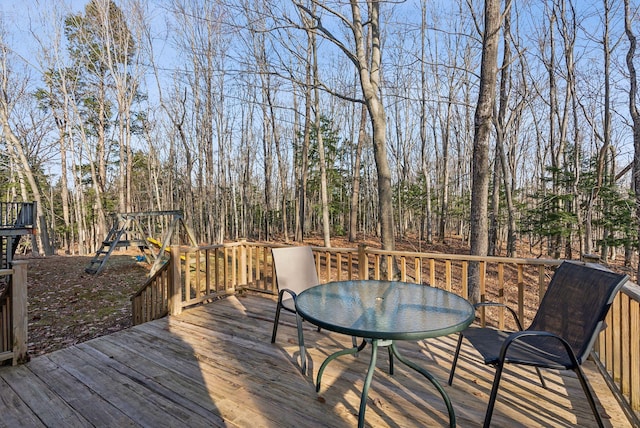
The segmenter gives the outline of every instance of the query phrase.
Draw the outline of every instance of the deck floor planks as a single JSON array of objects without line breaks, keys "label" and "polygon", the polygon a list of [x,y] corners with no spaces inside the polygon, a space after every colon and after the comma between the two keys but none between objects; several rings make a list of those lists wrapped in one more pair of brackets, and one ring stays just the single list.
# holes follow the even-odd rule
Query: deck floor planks
[{"label": "deck floor planks", "polygon": [[[121,357],[115,356],[115,358],[124,358],[134,356],[133,360],[146,362],[147,366],[140,368],[146,375],[150,367],[154,365],[165,372],[164,376],[168,382],[173,381],[178,390],[190,387],[204,393],[197,401],[207,400],[220,411],[225,420],[236,423],[245,419],[248,413],[254,413],[252,408],[242,408],[239,412],[237,402],[249,402],[252,397],[247,393],[242,383],[237,381],[236,373],[224,372],[213,370],[202,364],[194,354],[189,360],[184,360],[184,354],[176,353],[176,349],[184,349],[186,343],[179,344],[180,340],[174,344],[172,340],[166,340],[164,348],[161,344],[131,348],[125,346]],[[154,335],[145,334],[140,330],[136,332],[139,339],[136,343],[145,343],[146,338]],[[115,355],[113,349],[121,345],[115,340],[111,343],[105,342],[111,350],[109,355]],[[160,329],[157,337],[162,337],[164,329]],[[208,390],[207,385],[216,385]],[[273,424],[278,418],[274,415],[276,419],[272,420]],[[253,419],[259,418],[256,414]],[[186,396],[194,392],[190,391]],[[156,345],[161,347],[156,349]]]},{"label": "deck floor planks", "polygon": [[[255,343],[247,340],[236,339],[232,347],[213,337],[219,335],[232,338],[229,334],[213,332],[207,337],[202,336],[203,331],[191,331],[189,336],[170,334],[162,323],[148,324],[138,327],[136,333],[141,338],[146,335],[166,340],[166,344],[162,349],[165,355],[156,358],[168,366],[170,360],[174,360],[176,349],[184,349],[185,345],[196,355],[199,363],[198,370],[202,377],[216,385],[216,389],[227,389],[226,394],[218,398],[233,397],[237,400],[240,394],[245,395],[245,401],[250,402],[256,397],[261,397],[265,401],[269,401],[274,404],[260,410],[263,415],[273,417],[272,423],[276,424],[282,417],[281,405],[290,406],[291,387],[289,383],[297,369],[289,364],[283,364],[282,354],[274,348],[274,354],[265,356],[251,348],[241,349],[237,342],[250,343],[255,347]],[[310,426],[317,426],[327,417],[326,412],[316,412],[316,419],[304,410],[292,409],[293,416],[297,415]],[[307,382],[302,382],[292,387],[308,389],[313,387]],[[230,353],[224,350],[229,347],[237,350]],[[184,324],[172,319],[171,324]],[[276,370],[278,365],[284,366],[280,370]],[[216,355],[215,359],[208,357],[208,355]],[[300,426],[300,421],[293,424]]]},{"label": "deck floor planks", "polygon": [[117,371],[105,366],[77,347],[66,348],[64,353],[60,352],[52,353],[50,358],[103,398],[111,403],[137,423],[143,426],[183,426],[192,420],[190,414],[167,399],[159,395],[149,394],[149,390],[134,380]]},{"label": "deck floor planks", "polygon": [[[88,426],[211,426],[242,427],[353,427],[356,423],[361,390],[370,356],[369,346],[358,357],[344,356],[333,361],[326,369],[320,394],[315,393],[314,382],[319,366],[328,355],[351,344],[351,338],[316,329],[306,322],[304,330],[312,374],[304,376],[300,373],[295,318],[283,312],[276,344],[270,344],[275,300],[251,296],[233,297],[184,311],[181,315],[152,322],[39,357],[23,366],[0,368],[0,403],[3,408],[0,426],[73,426],[69,423],[51,424],[56,420],[83,421]],[[507,369],[498,397],[493,427],[527,426],[595,426],[595,422],[576,378],[570,373],[544,372],[551,390],[541,389],[534,371]],[[367,405],[366,426],[384,427],[441,426],[447,424],[446,409],[438,392],[422,376],[397,363],[395,376],[389,376],[387,351],[381,347]],[[400,342],[399,347],[403,355],[428,369],[450,394],[460,428],[479,426],[483,418],[494,369],[482,365],[469,347],[464,346],[453,387],[446,386],[456,336],[417,342]],[[604,423],[616,428],[630,426],[592,364],[587,364],[587,374],[606,413],[612,418]],[[33,405],[37,397],[51,397],[48,404]],[[38,387],[38,392],[24,392],[30,387]],[[23,390],[22,397],[14,391]]]},{"label": "deck floor planks", "polygon": [[[318,426],[327,420],[328,416],[325,409],[301,405],[292,408],[291,397],[293,391],[314,391],[310,379],[302,378],[296,366],[285,361],[281,352],[273,345],[256,344],[255,341],[224,333],[213,332],[208,338],[200,335],[209,330],[189,329],[180,331],[184,322],[171,320],[173,335],[168,335],[167,340],[187,341],[202,363],[201,368],[204,374],[212,370],[212,375],[219,377],[222,370],[223,376],[217,379],[217,385],[225,382],[231,377],[239,382],[250,392],[249,399],[257,397],[273,404],[260,409],[268,414],[273,414],[274,422],[282,418],[282,408],[290,407],[292,420],[298,420],[292,426]],[[168,334],[163,328],[158,330],[156,325],[146,327],[151,330],[157,330],[155,334],[159,335]],[[256,346],[273,352],[256,352]],[[197,339],[189,341],[189,333]],[[207,357],[216,354],[215,358]],[[228,343],[232,339],[233,344]]]},{"label": "deck floor planks", "polygon": [[136,426],[135,422],[107,401],[102,398],[83,383],[52,361],[46,355],[33,359],[28,365],[28,369],[45,383],[51,390],[57,394],[79,413],[83,415],[90,425],[119,426],[125,427],[130,426]]},{"label": "deck floor planks", "polygon": [[29,376],[30,372],[25,366],[19,366],[12,370],[1,373],[0,374],[5,382],[10,385],[23,402],[38,415],[39,419],[47,426],[84,427],[88,425],[88,421],[78,413],[55,392],[50,389],[39,377],[33,376]]},{"label": "deck floor planks", "polygon": [[102,350],[99,342],[92,344],[83,344],[77,345],[80,349],[97,359],[100,363],[128,377],[143,386],[155,395],[163,397],[193,415],[187,422],[192,423],[203,423],[207,422],[216,427],[224,427],[225,423],[210,400],[204,399],[208,394],[206,389],[200,388],[199,384],[181,376],[177,376],[172,372],[163,367],[153,370],[153,360],[142,357],[131,359],[131,353],[126,351],[118,355],[114,352],[118,346],[110,346],[106,349]]},{"label": "deck floor planks", "polygon": [[0,426],[12,428],[22,426],[45,427],[37,415],[32,412],[28,405],[24,403],[12,388],[0,377],[0,407],[1,409]]}]

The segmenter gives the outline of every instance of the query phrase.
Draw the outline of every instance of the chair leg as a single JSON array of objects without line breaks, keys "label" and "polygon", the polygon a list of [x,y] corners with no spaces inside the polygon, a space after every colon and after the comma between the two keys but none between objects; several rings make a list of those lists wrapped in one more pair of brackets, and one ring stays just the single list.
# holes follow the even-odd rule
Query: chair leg
[{"label": "chair leg", "polygon": [[463,338],[463,334],[459,332],[459,335],[456,349],[455,351],[449,378],[448,381],[448,385],[451,386],[453,381],[455,371],[462,343]]},{"label": "chair leg", "polygon": [[271,343],[275,343],[280,314],[282,306],[281,299],[281,295],[277,303],[276,313],[275,315],[273,328],[271,340]]},{"label": "chair leg", "polygon": [[597,423],[600,428],[603,428],[604,426],[601,416],[598,410],[596,405],[595,400],[591,392],[585,376],[580,366],[578,366],[573,370],[577,375],[583,390],[586,396],[592,411],[596,419]]},{"label": "chair leg", "polygon": [[301,371],[304,376],[306,373],[306,365],[307,363],[306,352],[304,344],[303,331],[302,322],[302,318],[296,311],[296,318],[298,334],[298,339],[300,351],[301,365]]},{"label": "chair leg", "polygon": [[495,403],[503,369],[503,363],[499,363],[496,367],[496,371],[488,404],[485,416],[483,427],[485,428],[489,428],[491,421]]},{"label": "chair leg", "polygon": [[389,362],[389,374],[392,375],[394,374],[394,361],[393,354],[391,346],[388,346]]}]

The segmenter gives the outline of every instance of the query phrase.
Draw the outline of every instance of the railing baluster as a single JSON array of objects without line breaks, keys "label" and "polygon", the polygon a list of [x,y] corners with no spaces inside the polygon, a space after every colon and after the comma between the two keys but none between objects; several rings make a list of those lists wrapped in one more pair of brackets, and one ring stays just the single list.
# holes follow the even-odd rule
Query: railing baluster
[{"label": "railing baluster", "polygon": [[622,349],[621,340],[621,335],[622,331],[621,326],[622,299],[619,293],[615,298],[610,311],[612,318],[612,322],[614,326],[611,330],[612,347],[611,351],[613,363],[612,366],[612,374],[613,378],[616,382],[620,382],[623,371],[622,370],[623,359],[621,349]]},{"label": "railing baluster", "polygon": [[430,286],[435,287],[437,286],[436,282],[435,267],[435,259],[431,258],[430,257],[429,262]]},{"label": "railing baluster", "polygon": [[630,365],[631,369],[629,378],[630,390],[629,394],[631,407],[637,412],[640,411],[640,340],[637,339],[640,337],[640,301],[636,300],[630,300],[630,311],[629,325],[630,323],[629,336],[627,339],[630,343]]},{"label": "railing baluster", "polygon": [[185,259],[184,264],[185,264],[184,275],[185,292],[186,298],[186,302],[189,303],[194,297],[192,292],[193,288],[191,276],[191,253],[187,251],[184,255]]},{"label": "railing baluster", "polygon": [[629,394],[630,390],[630,374],[631,366],[630,355],[631,346],[630,325],[628,321],[630,318],[630,297],[624,293],[620,293],[620,307],[621,311],[620,318],[620,338],[621,348],[620,352],[621,362],[621,369],[622,373],[620,385],[623,394]]},{"label": "railing baluster", "polygon": [[462,293],[462,297],[468,299],[469,295],[468,291],[468,262],[464,261],[463,260],[461,267],[461,273]]},{"label": "railing baluster", "polygon": [[[505,305],[505,292],[504,269],[504,263],[498,263],[498,302]],[[505,310],[502,306],[498,310],[499,316],[498,324],[500,329],[505,329]]]},{"label": "railing baluster", "polygon": [[539,291],[538,300],[538,304],[540,303],[544,294],[546,288],[545,267],[544,265],[540,265],[538,268],[538,287]]},{"label": "railing baluster", "polygon": [[524,323],[524,267],[522,264],[518,264],[517,267],[518,274],[517,281],[517,288],[518,292],[517,301],[517,311],[519,319]]},{"label": "railing baluster", "polygon": [[209,249],[205,249],[204,252],[205,261],[204,259],[205,271],[205,294],[208,294],[207,295],[211,293],[211,256],[210,258],[211,250]]},{"label": "railing baluster", "polygon": [[[602,332],[603,342],[604,342],[603,349],[604,359],[601,354],[600,358],[609,370],[613,371],[613,355],[612,348],[613,344],[612,333],[611,329],[607,328]],[[612,324],[612,317],[613,319],[612,311],[609,311],[606,318],[606,324],[610,327]]]}]

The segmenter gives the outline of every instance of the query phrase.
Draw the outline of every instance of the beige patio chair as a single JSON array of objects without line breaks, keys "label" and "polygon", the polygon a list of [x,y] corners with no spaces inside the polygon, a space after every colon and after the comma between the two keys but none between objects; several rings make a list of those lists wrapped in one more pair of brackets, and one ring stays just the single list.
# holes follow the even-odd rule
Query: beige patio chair
[{"label": "beige patio chair", "polygon": [[[523,330],[515,311],[507,307],[509,313],[513,316],[520,331],[507,332],[491,328],[470,327],[460,333],[448,382],[452,384],[462,342],[465,337],[482,356],[485,364],[494,366],[496,370],[483,427],[489,427],[491,420],[502,372],[505,364],[517,364],[535,367],[543,387],[547,388],[539,368],[575,371],[599,426],[603,428],[603,423],[581,365],[588,357],[599,334],[606,326],[604,321],[616,294],[628,279],[627,275],[613,273],[599,265],[589,265],[579,262],[565,261],[559,266],[554,274],[532,323],[527,329]],[[505,306],[499,303],[479,303],[476,308],[483,306]]]},{"label": "beige patio chair", "polygon": [[296,319],[301,362],[301,370],[304,375],[306,371],[306,355],[302,330],[302,319],[297,313],[295,307],[295,299],[297,294],[311,287],[319,284],[313,253],[310,246],[297,246],[295,247],[272,248],[272,255],[276,273],[278,292],[278,300],[274,322],[271,343],[275,343],[281,309],[284,309],[296,315]]}]

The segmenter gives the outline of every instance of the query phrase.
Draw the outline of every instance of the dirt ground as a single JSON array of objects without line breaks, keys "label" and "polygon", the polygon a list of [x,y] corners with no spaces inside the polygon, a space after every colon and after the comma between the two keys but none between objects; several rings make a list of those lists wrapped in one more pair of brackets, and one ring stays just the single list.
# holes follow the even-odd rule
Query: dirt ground
[{"label": "dirt ground", "polygon": [[86,256],[53,256],[45,258],[28,258],[28,311],[29,315],[28,332],[29,337],[28,350],[31,357],[61,349],[93,338],[114,332],[131,326],[131,316],[130,297],[145,283],[149,267],[144,263],[137,262],[135,257],[139,252],[129,252],[113,252],[101,274],[92,275],[83,271],[92,257]]}]

